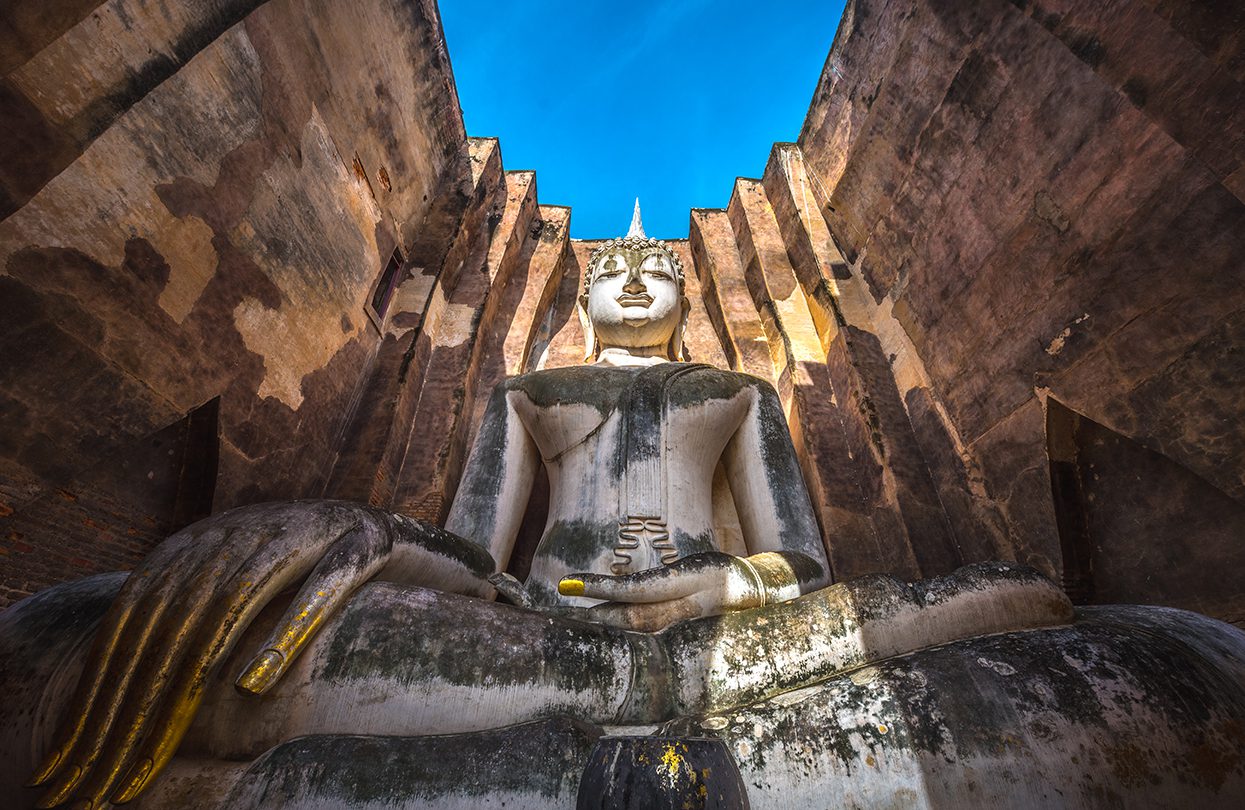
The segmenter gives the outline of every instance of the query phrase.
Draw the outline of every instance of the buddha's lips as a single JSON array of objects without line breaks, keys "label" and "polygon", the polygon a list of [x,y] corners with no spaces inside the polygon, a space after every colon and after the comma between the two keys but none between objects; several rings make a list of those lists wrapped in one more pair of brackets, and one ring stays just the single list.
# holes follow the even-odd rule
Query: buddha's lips
[{"label": "buddha's lips", "polygon": [[633,294],[625,294],[617,297],[616,300],[622,306],[641,304],[647,306],[651,305],[654,300],[652,296],[645,294],[631,295]]}]

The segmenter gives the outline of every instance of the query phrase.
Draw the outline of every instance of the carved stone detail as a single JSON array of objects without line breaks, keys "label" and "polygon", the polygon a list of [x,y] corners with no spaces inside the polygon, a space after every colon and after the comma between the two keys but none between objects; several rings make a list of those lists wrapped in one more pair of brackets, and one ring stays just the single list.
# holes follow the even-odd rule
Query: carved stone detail
[{"label": "carved stone detail", "polygon": [[659,516],[638,516],[632,515],[619,523],[618,544],[613,551],[617,559],[611,566],[612,572],[617,575],[643,570],[646,566],[643,559],[636,560],[642,547],[651,548],[662,564],[668,565],[678,560],[678,552],[672,540],[665,520]]}]

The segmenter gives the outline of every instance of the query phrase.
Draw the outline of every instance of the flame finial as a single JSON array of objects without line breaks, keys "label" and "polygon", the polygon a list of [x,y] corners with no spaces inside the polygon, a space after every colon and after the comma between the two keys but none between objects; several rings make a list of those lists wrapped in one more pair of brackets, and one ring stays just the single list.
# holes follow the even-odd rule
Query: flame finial
[{"label": "flame finial", "polygon": [[641,239],[646,238],[641,218],[641,211],[638,196],[635,201],[633,216],[629,230],[625,237],[630,238],[635,237]]}]

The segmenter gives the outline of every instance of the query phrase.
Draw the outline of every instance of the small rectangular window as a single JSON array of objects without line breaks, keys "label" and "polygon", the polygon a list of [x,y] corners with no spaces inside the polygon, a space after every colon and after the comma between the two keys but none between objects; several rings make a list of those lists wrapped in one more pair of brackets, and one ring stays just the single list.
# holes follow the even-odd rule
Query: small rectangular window
[{"label": "small rectangular window", "polygon": [[400,280],[400,273],[403,263],[403,259],[400,248],[395,248],[384,268],[375,286],[370,299],[370,314],[378,327],[382,324],[389,305]]}]

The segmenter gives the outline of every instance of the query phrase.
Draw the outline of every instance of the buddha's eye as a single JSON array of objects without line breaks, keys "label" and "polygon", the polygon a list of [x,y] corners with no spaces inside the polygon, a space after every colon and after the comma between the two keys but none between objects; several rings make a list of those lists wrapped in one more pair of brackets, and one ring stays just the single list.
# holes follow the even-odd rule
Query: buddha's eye
[{"label": "buddha's eye", "polygon": [[644,263],[643,272],[647,275],[656,278],[666,280],[672,280],[672,276],[667,271],[667,263],[661,257],[654,257]]},{"label": "buddha's eye", "polygon": [[602,269],[598,274],[598,278],[610,277],[619,275],[622,271],[618,266],[618,262],[616,258],[611,257],[603,264]]}]

